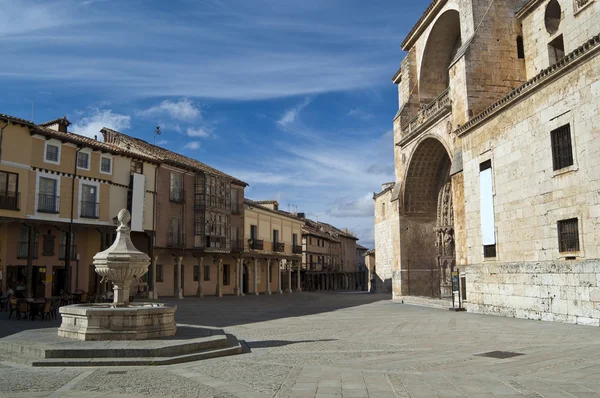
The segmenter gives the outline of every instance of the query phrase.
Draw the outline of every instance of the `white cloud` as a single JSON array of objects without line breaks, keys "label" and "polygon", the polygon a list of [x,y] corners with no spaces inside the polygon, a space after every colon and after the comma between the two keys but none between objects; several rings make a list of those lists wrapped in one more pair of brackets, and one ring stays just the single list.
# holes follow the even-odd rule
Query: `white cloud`
[{"label": "white cloud", "polygon": [[336,204],[326,212],[331,216],[344,218],[349,217],[374,217],[374,205],[372,193],[370,193],[358,199],[349,201],[342,201]]},{"label": "white cloud", "polygon": [[155,144],[159,145],[159,146],[168,144],[168,141],[166,140],[161,140],[159,141]]},{"label": "white cloud", "polygon": [[186,98],[176,102],[169,100],[164,100],[158,105],[137,113],[139,116],[152,117],[166,115],[176,120],[187,121],[193,120],[201,115],[201,111],[193,102]]},{"label": "white cloud", "polygon": [[81,118],[70,127],[70,131],[82,135],[92,138],[96,135],[100,135],[100,130],[105,127],[118,131],[127,130],[130,126],[130,116],[113,113],[111,110],[107,110],[93,109],[92,114]]},{"label": "white cloud", "polygon": [[304,101],[295,107],[287,110],[281,117],[277,122],[277,124],[284,128],[288,128],[292,125],[298,122],[299,118],[300,112],[309,105],[311,100],[307,97]]},{"label": "white cloud", "polygon": [[373,115],[358,108],[354,109],[353,109],[348,112],[347,116],[354,117],[363,120],[369,120],[373,118]]},{"label": "white cloud", "polygon": [[193,141],[188,143],[184,146],[184,149],[192,150],[196,150],[200,148],[200,142],[197,141]]},{"label": "white cloud", "polygon": [[207,129],[208,128],[199,127],[197,128],[188,128],[187,131],[187,135],[190,137],[197,137],[206,138],[211,136],[212,132]]}]

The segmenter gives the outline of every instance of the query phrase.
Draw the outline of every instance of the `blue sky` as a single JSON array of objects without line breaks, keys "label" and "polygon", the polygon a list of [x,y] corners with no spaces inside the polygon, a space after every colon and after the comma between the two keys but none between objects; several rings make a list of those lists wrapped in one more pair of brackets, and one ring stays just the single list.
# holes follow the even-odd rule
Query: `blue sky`
[{"label": "blue sky", "polygon": [[71,131],[93,137],[104,125],[151,142],[156,124],[163,129],[156,143],[220,169],[250,183],[245,195],[254,200],[277,199],[282,209],[304,211],[309,217],[355,231],[364,246],[373,247],[373,192],[379,190],[382,182],[394,181],[392,119],[397,109],[397,91],[391,80],[403,56],[399,44],[430,2],[332,0],[190,0],[172,1],[128,0],[33,1],[0,0],[3,21],[0,25],[0,88],[0,112],[31,120],[31,104],[35,103],[34,120],[40,122],[66,115],[74,124]]}]

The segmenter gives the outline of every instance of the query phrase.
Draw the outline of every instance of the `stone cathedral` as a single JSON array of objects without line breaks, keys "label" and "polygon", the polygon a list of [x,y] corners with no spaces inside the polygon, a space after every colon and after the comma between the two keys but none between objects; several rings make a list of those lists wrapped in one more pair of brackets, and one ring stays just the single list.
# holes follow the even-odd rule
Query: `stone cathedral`
[{"label": "stone cathedral", "polygon": [[468,311],[533,319],[600,326],[600,0],[433,0],[401,44],[406,55],[392,80],[398,87],[399,110],[394,118],[395,181],[383,184],[380,192],[374,194],[375,212],[376,290],[392,292],[395,300],[415,295],[444,300],[452,296],[451,274],[458,271],[461,297]]}]

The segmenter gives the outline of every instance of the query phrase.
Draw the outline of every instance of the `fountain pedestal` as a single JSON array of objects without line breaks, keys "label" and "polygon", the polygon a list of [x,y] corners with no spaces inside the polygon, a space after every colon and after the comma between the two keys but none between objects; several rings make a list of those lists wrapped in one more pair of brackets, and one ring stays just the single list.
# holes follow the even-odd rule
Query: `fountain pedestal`
[{"label": "fountain pedestal", "polygon": [[58,332],[58,336],[80,340],[139,340],[162,337],[174,336],[176,332],[176,325],[174,315],[177,308],[153,303],[129,303],[129,289],[132,281],[144,275],[148,270],[150,259],[146,254],[137,250],[130,239],[130,230],[127,225],[130,219],[130,213],[125,209],[120,211],[118,215],[119,225],[115,242],[106,250],[95,255],[94,260],[96,271],[105,280],[113,282],[114,290],[114,303],[81,304],[60,307],[62,322]]}]

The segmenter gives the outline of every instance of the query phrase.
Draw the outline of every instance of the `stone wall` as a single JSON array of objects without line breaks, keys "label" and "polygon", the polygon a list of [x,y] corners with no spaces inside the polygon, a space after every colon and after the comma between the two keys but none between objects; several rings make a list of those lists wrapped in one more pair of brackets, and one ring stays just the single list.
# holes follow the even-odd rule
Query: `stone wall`
[{"label": "stone wall", "polygon": [[600,326],[600,260],[591,260],[570,262],[558,261],[519,263],[489,263],[470,267],[467,272],[468,294],[467,310],[471,312],[539,320],[571,323]]},{"label": "stone wall", "polygon": [[392,274],[395,269],[398,262],[399,255],[395,254],[399,251],[399,226],[398,201],[391,202],[391,198],[392,190],[389,189],[375,198],[375,223],[374,227],[375,241],[375,250],[377,254],[376,271],[376,291],[381,293],[392,291]]},{"label": "stone wall", "polygon": [[[600,115],[600,49],[593,54],[535,89],[462,137],[468,262],[467,277],[467,301],[470,311],[546,320],[598,325],[600,314],[598,306],[600,278],[600,213]],[[484,259],[481,240],[479,185],[479,164],[487,160],[492,160],[497,258]],[[571,131],[574,165],[555,171],[553,167],[551,130],[569,124]],[[580,251],[560,253],[557,221],[577,217]]]},{"label": "stone wall", "polygon": [[588,5],[576,13],[574,0],[558,0],[562,10],[562,18],[557,31],[551,35],[546,29],[544,20],[547,2],[540,2],[536,8],[522,17],[522,21],[527,77],[531,78],[549,66],[548,44],[557,37],[563,35],[565,54],[574,50],[599,32],[598,26],[600,22],[600,1],[589,1]]}]

